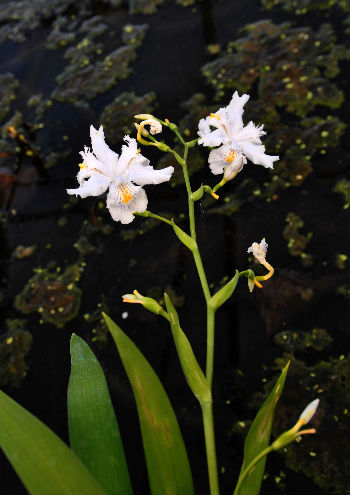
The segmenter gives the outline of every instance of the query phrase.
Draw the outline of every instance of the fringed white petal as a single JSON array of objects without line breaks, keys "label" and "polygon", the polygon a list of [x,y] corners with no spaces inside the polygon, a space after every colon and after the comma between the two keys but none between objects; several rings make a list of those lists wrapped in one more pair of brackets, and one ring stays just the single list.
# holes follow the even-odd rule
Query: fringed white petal
[{"label": "fringed white petal", "polygon": [[119,221],[123,224],[129,224],[134,218],[133,212],[137,212],[140,213],[146,211],[148,202],[146,194],[142,187],[129,183],[127,184],[122,184],[118,186],[112,185],[107,196],[107,206],[114,221]]},{"label": "fringed white petal", "polygon": [[122,146],[122,151],[117,164],[116,171],[118,177],[122,176],[127,172],[129,167],[130,167],[131,163],[142,163],[147,164],[150,162],[138,152],[137,142],[135,138],[131,138],[127,135],[124,136],[124,140],[127,144]]},{"label": "fringed white petal", "polygon": [[138,163],[132,163],[131,167],[130,165],[129,176],[130,180],[141,186],[148,184],[159,184],[170,180],[171,176],[174,171],[174,167],[170,166],[164,169],[156,170],[150,165],[145,166]]},{"label": "fringed white petal", "polygon": [[244,94],[240,97],[237,91],[233,94],[230,104],[226,107],[226,111],[227,117],[230,123],[230,127],[229,131],[231,139],[236,139],[236,135],[243,127],[243,122],[242,118],[244,110],[244,106],[251,96]]},{"label": "fringed white petal", "polygon": [[107,176],[111,178],[113,177],[113,169],[108,166],[108,163],[105,163],[97,159],[93,153],[92,153],[88,147],[84,147],[84,151],[81,151],[80,153],[83,159],[83,164],[87,166],[88,169],[96,171],[96,170]]},{"label": "fringed white petal", "polygon": [[263,130],[263,125],[261,125],[255,126],[253,122],[251,120],[246,127],[243,128],[236,134],[235,139],[238,143],[242,141],[249,141],[256,144],[261,144],[261,139],[259,138],[267,133]]},{"label": "fringed white petal", "polygon": [[266,168],[273,168],[273,163],[278,160],[279,160],[279,156],[273,156],[265,154],[265,146],[256,144],[247,140],[248,141],[241,141],[240,146],[243,153],[247,158],[255,164],[264,166]]},{"label": "fringed white petal", "polygon": [[92,149],[96,157],[102,162],[109,168],[113,171],[115,167],[118,160],[118,154],[111,150],[105,142],[103,127],[101,125],[98,131],[91,125],[90,128],[90,134],[92,146]]},{"label": "fringed white petal", "polygon": [[97,172],[92,172],[90,178],[84,181],[79,188],[75,189],[67,189],[67,193],[71,195],[75,195],[84,198],[90,196],[98,196],[104,193],[107,189],[111,183],[111,179]]}]

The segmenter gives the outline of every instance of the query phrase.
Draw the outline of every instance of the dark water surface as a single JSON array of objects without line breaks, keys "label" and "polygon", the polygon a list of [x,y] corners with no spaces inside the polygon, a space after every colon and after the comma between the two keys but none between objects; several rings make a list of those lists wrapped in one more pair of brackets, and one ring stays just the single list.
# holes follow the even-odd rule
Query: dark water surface
[{"label": "dark water surface", "polygon": [[[138,97],[155,90],[157,107],[153,114],[178,123],[191,112],[180,105],[200,91],[208,97],[203,107],[227,105],[233,92],[228,88],[218,103],[214,101],[215,84],[209,85],[200,70],[205,63],[216,59],[205,47],[220,44],[222,52],[245,25],[269,18],[277,24],[287,21],[317,30],[323,21],[332,24],[338,44],[344,43],[345,31],[340,7],[297,16],[278,8],[265,12],[258,1],[204,0],[187,7],[165,0],[154,14],[131,13],[126,1],[115,7],[106,2],[58,2],[66,19],[61,30],[77,34],[74,41],[51,51],[44,45],[59,16],[53,11],[45,17],[37,13],[38,27],[22,29],[27,39],[20,43],[5,39],[0,46],[1,75],[10,71],[19,83],[9,110],[1,121],[3,137],[0,141],[0,247],[1,387],[68,442],[66,392],[70,369],[69,338],[74,331],[89,343],[103,366],[121,429],[135,494],[149,494],[138,421],[131,391],[114,345],[100,322],[100,309],[107,311],[139,347],[162,380],[176,411],[190,457],[197,493],[208,493],[200,411],[183,378],[167,322],[135,305],[127,308],[120,297],[134,289],[160,299],[164,290],[172,291],[181,321],[202,366],[205,360],[205,306],[190,252],[180,245],[167,225],[154,225],[137,217],[128,227],[112,221],[101,197],[72,201],[64,190],[75,186],[80,152],[89,142],[89,125],[99,126],[101,111],[123,92],[134,91]],[[345,131],[335,147],[325,145],[327,153],[313,150],[312,172],[294,187],[288,177],[275,189],[263,183],[272,184],[270,171],[250,164],[223,190],[218,203],[207,199],[196,203],[198,241],[211,288],[218,288],[236,269],[257,268],[248,258],[247,247],[266,236],[269,247],[267,259],[276,268],[274,277],[250,295],[245,279],[241,279],[232,299],[217,313],[214,383],[215,421],[221,487],[224,494],[232,493],[235,479],[240,468],[244,437],[239,423],[249,425],[264,397],[259,394],[287,359],[292,358],[291,370],[276,418],[275,435],[292,426],[303,408],[317,396],[322,400],[314,425],[319,432],[287,453],[270,455],[261,494],[315,494],[350,493],[348,479],[348,342],[345,307],[349,296],[346,274],[348,266],[345,224],[348,217],[349,185],[346,167],[349,155]],[[81,104],[50,98],[58,76],[69,62],[63,53],[89,35],[68,27],[68,21],[90,20],[96,14],[108,29],[92,41],[101,44],[102,57],[124,44],[121,37],[125,24],[149,24],[148,33],[136,50],[137,58],[130,64],[131,74],[88,101],[84,92],[76,95]],[[59,275],[72,263],[80,267],[81,304],[77,315],[62,327],[43,321],[39,312],[23,313],[15,300],[39,266]],[[183,184],[146,187],[151,212],[172,215],[183,229],[187,229],[185,188]],[[11,332],[8,319],[23,319],[14,328],[29,331],[33,338],[28,354],[20,350],[28,368],[25,372],[20,357],[12,360],[5,343]],[[0,493],[18,495],[27,492],[2,454]],[[346,104],[335,108],[322,104],[309,114],[323,119],[330,114],[346,122]],[[206,164],[191,176],[194,189],[202,183],[217,183]],[[42,115],[26,103],[33,94],[42,93],[42,101],[52,101]],[[280,105],[278,112],[291,128],[303,118]],[[28,147],[22,148],[6,135],[9,124],[25,137]],[[107,142],[119,153],[123,130],[114,128]],[[18,245],[37,247],[32,255],[19,260],[13,253]],[[345,62],[333,81],[339,90],[346,90]],[[293,212],[305,224],[286,232],[288,213]],[[11,2],[0,2],[0,26],[15,26],[3,13]],[[74,245],[82,235],[87,238],[92,252],[78,251]],[[258,80],[252,87],[251,113],[259,100]],[[143,152],[155,165],[162,155],[144,148]],[[48,158],[57,153],[56,163],[48,169]],[[195,134],[198,119],[189,116]],[[24,150],[37,150],[37,161]],[[208,150],[201,150],[202,162],[207,160]],[[23,116],[9,122],[17,110]],[[90,59],[98,60],[97,47]]]}]

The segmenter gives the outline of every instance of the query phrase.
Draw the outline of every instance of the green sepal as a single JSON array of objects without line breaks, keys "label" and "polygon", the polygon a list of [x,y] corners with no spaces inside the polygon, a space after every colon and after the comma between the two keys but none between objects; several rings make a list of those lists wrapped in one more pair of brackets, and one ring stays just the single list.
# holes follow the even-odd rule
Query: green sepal
[{"label": "green sepal", "polygon": [[105,495],[104,491],[81,461],[74,453],[58,436],[36,417],[0,390],[0,444],[10,462],[28,491],[32,495]]},{"label": "green sepal", "polygon": [[233,293],[237,285],[240,274],[239,273],[237,269],[235,275],[224,287],[223,287],[211,297],[209,301],[209,305],[215,310],[217,309],[229,299]]},{"label": "green sepal", "polygon": [[197,243],[187,234],[175,224],[173,220],[171,222],[175,233],[182,243],[192,251],[194,251],[198,249]]},{"label": "green sepal", "polygon": [[210,388],[206,379],[194,355],[191,345],[182,329],[180,327],[178,315],[168,295],[165,292],[164,296],[165,302],[169,316],[169,320],[180,362],[187,382],[192,391],[201,404],[210,403],[212,400]]},{"label": "green sepal", "polygon": [[103,314],[104,317],[118,350],[133,391],[137,407],[140,424],[150,486],[150,494],[155,495],[167,494],[172,495],[193,495],[194,491],[191,470],[186,450],[176,417],[167,395],[160,381],[152,368],[143,355],[125,333],[107,315]]},{"label": "green sepal", "polygon": [[108,493],[115,495],[132,495],[132,489],[122,441],[104,373],[101,366],[87,343],[73,332],[70,343],[71,363],[71,371],[68,388],[68,417],[70,444],[72,449],[90,471],[95,478]]},{"label": "green sepal", "polygon": [[[289,361],[282,371],[273,389],[259,410],[250,428],[245,441],[244,448],[244,457],[240,475],[259,454],[268,447],[269,443],[275,408],[283,390],[284,385],[290,362]],[[246,477],[236,495],[259,495],[260,489],[264,473],[266,461],[266,456],[255,465]]]}]

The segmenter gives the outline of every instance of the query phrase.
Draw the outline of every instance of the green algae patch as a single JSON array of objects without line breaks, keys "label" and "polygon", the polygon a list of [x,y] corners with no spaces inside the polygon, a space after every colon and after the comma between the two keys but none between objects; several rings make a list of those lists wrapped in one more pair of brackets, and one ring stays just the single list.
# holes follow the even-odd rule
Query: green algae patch
[{"label": "green algae patch", "polygon": [[216,90],[216,96],[219,100],[224,95],[226,90],[232,90],[237,89],[243,92],[249,92],[254,84],[258,84],[259,97],[273,106],[284,107],[289,112],[300,116],[304,116],[318,105],[323,105],[330,108],[338,108],[344,100],[343,92],[327,80],[339,74],[339,61],[348,58],[348,52],[345,46],[335,44],[336,39],[332,27],[328,24],[321,25],[318,31],[314,31],[309,27],[292,27],[291,23],[275,24],[269,20],[263,20],[244,27],[241,31],[242,37],[229,43],[225,52],[217,59],[203,66],[202,73]]},{"label": "green algae patch", "polygon": [[136,53],[134,47],[128,45],[117,48],[102,60],[91,63],[89,58],[79,59],[79,63],[71,63],[65,69],[56,79],[58,85],[52,93],[52,98],[62,102],[71,102],[76,103],[82,95],[88,100],[95,98],[100,93],[107,92],[117,81],[127,78],[131,71],[128,65],[136,59]]},{"label": "green algae patch", "polygon": [[12,73],[5,73],[0,75],[0,122],[3,120],[10,110],[11,103],[15,96],[15,89],[19,84]]},{"label": "green algae patch", "polygon": [[0,386],[11,385],[16,387],[20,385],[23,379],[27,375],[28,367],[25,358],[31,348],[32,340],[32,335],[25,328],[26,320],[18,319],[7,319],[6,324],[8,329],[0,338]]},{"label": "green algae patch", "polygon": [[54,272],[48,269],[38,269],[36,274],[30,279],[21,293],[17,295],[15,302],[16,309],[26,314],[34,312],[38,312],[41,316],[44,322],[49,322],[60,328],[77,315],[80,307],[81,295],[81,289],[75,285],[79,280],[83,269],[78,265],[70,265],[66,269],[60,276],[58,269]]},{"label": "green algae patch", "polygon": [[288,241],[287,245],[290,256],[300,256],[302,262],[304,266],[310,266],[313,262],[312,255],[308,254],[304,252],[307,245],[310,241],[312,237],[312,233],[310,232],[305,235],[300,233],[299,230],[303,228],[304,224],[303,220],[299,216],[292,212],[287,214],[286,220],[287,224],[283,231],[283,237]]},{"label": "green algae patch", "polygon": [[321,328],[314,328],[309,332],[285,331],[279,333],[274,336],[274,342],[288,352],[302,352],[309,349],[313,349],[317,351],[321,351],[329,345],[333,340],[326,330]]},{"label": "green algae patch", "polygon": [[129,13],[132,14],[138,14],[136,13],[145,14],[153,14],[158,11],[158,6],[163,3],[164,0],[129,0]]},{"label": "green algae patch", "polygon": [[333,190],[335,192],[339,193],[343,196],[344,202],[343,209],[348,209],[350,205],[350,180],[349,180],[345,178],[341,178],[343,179],[338,180]]},{"label": "green algae patch", "polygon": [[285,11],[290,12],[297,15],[304,15],[310,12],[327,11],[334,7],[346,13],[349,12],[349,3],[345,0],[303,0],[302,2],[294,0],[261,0],[261,4],[264,9],[269,10],[278,7]]},{"label": "green algae patch", "polygon": [[[135,25],[131,24],[128,24],[123,27],[122,39],[124,43],[129,45],[138,46],[141,44],[145,37],[149,28],[148,24]],[[143,112],[146,113],[148,112]]]}]

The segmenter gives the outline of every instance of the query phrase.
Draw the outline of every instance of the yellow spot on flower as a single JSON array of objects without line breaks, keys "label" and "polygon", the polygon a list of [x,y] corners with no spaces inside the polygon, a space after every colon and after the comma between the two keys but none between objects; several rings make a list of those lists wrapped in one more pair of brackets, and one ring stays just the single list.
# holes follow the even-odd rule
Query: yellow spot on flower
[{"label": "yellow spot on flower", "polygon": [[83,168],[87,168],[87,166],[85,162],[78,164],[81,170]]},{"label": "yellow spot on flower", "polygon": [[119,186],[119,194],[120,192],[122,202],[125,204],[129,203],[132,200],[133,196],[129,187],[129,186],[123,184]]},{"label": "yellow spot on flower", "polygon": [[210,116],[210,118],[217,118],[215,119],[220,120],[220,116],[219,115],[215,113],[211,113]]},{"label": "yellow spot on flower", "polygon": [[225,160],[226,162],[231,163],[234,161],[237,155],[236,151],[230,150],[228,154],[226,155]]}]

